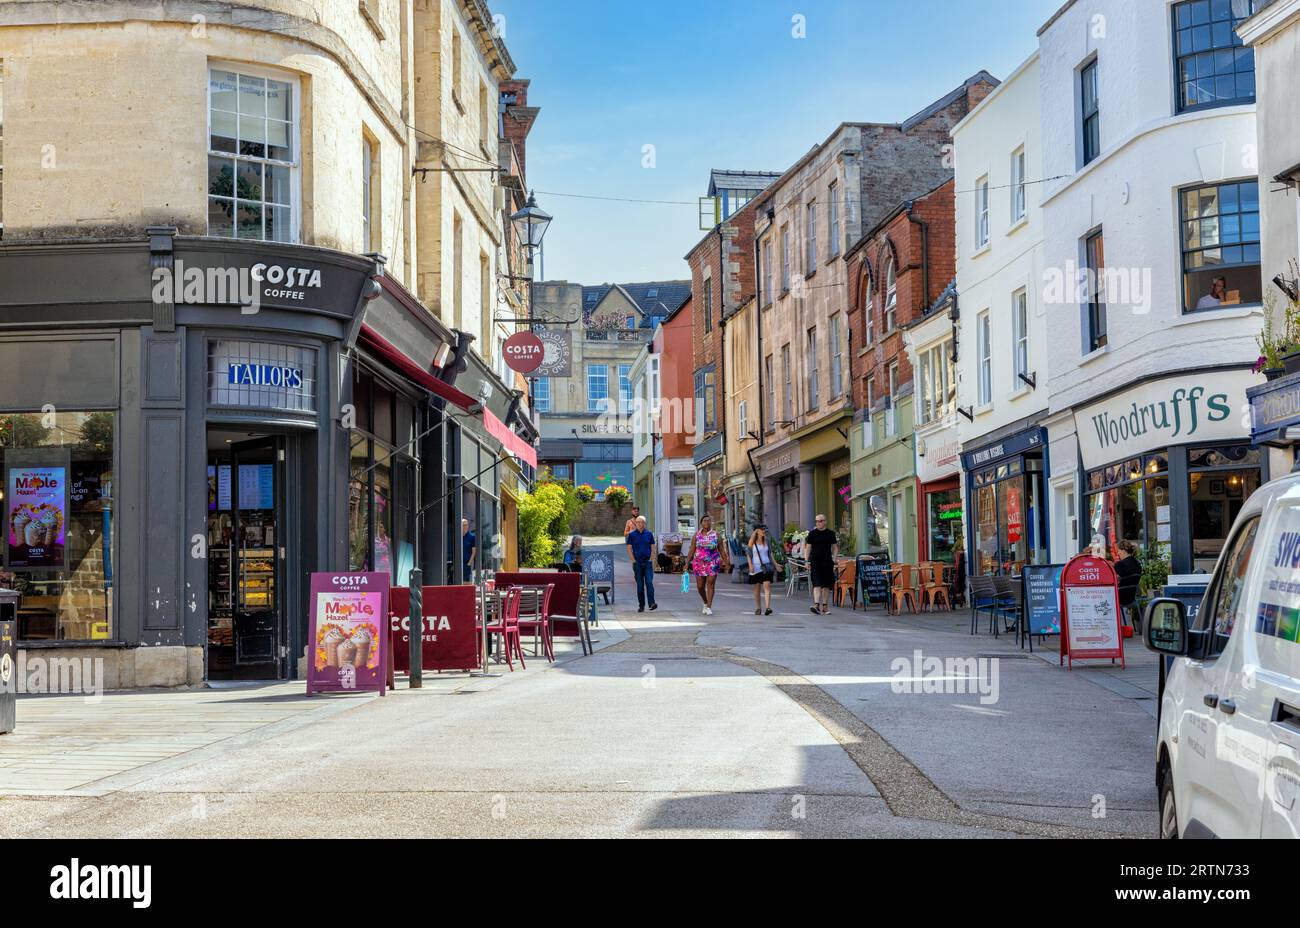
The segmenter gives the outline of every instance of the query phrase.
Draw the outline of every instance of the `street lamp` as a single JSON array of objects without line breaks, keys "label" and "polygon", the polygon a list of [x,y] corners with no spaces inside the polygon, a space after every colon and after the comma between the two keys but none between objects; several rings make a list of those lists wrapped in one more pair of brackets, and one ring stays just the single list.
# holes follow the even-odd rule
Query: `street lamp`
[{"label": "street lamp", "polygon": [[540,246],[553,217],[536,206],[535,191],[531,191],[525,207],[512,215],[511,220],[519,237],[528,251],[529,265],[529,278],[532,279],[532,266],[535,253]]}]

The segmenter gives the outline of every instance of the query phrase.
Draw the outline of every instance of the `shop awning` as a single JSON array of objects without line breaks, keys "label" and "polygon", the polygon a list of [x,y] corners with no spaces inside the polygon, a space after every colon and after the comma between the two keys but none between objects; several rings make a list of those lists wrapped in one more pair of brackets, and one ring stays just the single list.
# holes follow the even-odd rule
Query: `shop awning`
[{"label": "shop awning", "polygon": [[483,412],[483,419],[485,427],[488,433],[502,443],[505,450],[535,470],[538,465],[538,457],[536,449],[511,430],[505,423],[489,410],[485,408]]},{"label": "shop awning", "polygon": [[484,427],[488,434],[501,443],[505,450],[522,462],[536,469],[538,462],[536,449],[513,432],[502,420],[474,398],[439,379],[430,372],[423,369],[394,346],[363,323],[360,333],[360,343],[399,372],[427,390],[468,412],[482,416]]},{"label": "shop awning", "polygon": [[365,347],[412,381],[438,396],[468,412],[482,410],[482,404],[469,395],[442,381],[413,361],[364,323],[360,332],[360,341]]}]

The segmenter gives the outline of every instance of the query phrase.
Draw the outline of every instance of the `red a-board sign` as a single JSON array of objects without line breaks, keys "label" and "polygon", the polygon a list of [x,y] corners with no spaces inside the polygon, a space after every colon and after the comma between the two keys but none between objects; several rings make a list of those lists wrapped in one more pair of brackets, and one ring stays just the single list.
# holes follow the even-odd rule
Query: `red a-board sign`
[{"label": "red a-board sign", "polygon": [[1068,561],[1062,572],[1060,589],[1061,607],[1060,664],[1068,657],[1071,667],[1075,659],[1119,659],[1124,667],[1123,640],[1117,578],[1111,565],[1103,559],[1087,555],[1079,555]]},{"label": "red a-board sign", "polygon": [[[424,627],[422,634],[422,671],[479,669],[480,638],[477,626],[476,587],[467,584],[450,586],[422,586]],[[410,596],[408,588],[394,588],[390,595],[390,622],[395,672],[409,672],[410,624]]]}]

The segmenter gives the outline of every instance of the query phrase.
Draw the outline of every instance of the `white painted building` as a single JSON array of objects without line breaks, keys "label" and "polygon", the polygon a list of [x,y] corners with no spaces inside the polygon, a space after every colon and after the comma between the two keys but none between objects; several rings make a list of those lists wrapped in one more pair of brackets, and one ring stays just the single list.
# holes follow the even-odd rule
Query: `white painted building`
[{"label": "white painted building", "polygon": [[1048,410],[1048,319],[1039,285],[1043,278],[1043,157],[1039,54],[1033,54],[953,129],[956,187],[957,411],[950,417],[964,464],[962,485],[967,537],[967,567],[971,574],[1018,572],[1018,564],[1046,561],[1047,516],[1043,505],[1046,437],[1042,421]]},{"label": "white painted building", "polygon": [[1042,189],[1043,264],[1040,293],[1048,332],[1046,366],[1050,411],[1047,426],[1052,561],[1059,562],[1092,544],[1110,554],[1125,539],[1169,555],[1175,574],[1212,565],[1237,510],[1268,471],[1250,444],[1244,388],[1260,379],[1250,373],[1262,318],[1253,56],[1233,30],[1252,8],[1252,0],[1076,0],[1060,10],[1039,32],[1044,185]]}]

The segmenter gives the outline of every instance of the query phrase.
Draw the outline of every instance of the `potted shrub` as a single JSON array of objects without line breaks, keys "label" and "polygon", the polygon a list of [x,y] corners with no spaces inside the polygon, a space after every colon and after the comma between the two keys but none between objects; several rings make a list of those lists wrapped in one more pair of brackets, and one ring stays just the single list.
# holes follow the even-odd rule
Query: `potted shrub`
[{"label": "potted shrub", "polygon": [[592,502],[595,499],[596,493],[594,489],[590,484],[585,483],[575,487],[575,493],[580,502],[584,504]]},{"label": "potted shrub", "polygon": [[1271,292],[1266,295],[1263,327],[1256,340],[1261,353],[1254,367],[1255,372],[1262,371],[1270,382],[1283,375],[1300,372],[1300,302],[1291,300],[1279,310],[1277,297]]}]

